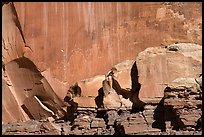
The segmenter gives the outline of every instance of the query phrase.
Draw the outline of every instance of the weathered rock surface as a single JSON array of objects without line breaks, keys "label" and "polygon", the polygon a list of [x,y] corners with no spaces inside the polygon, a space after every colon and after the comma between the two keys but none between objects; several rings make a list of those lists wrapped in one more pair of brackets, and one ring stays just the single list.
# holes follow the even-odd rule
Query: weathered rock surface
[{"label": "weathered rock surface", "polygon": [[51,123],[47,122],[32,121],[28,121],[26,122],[16,123],[3,125],[2,130],[3,131],[2,134],[5,135],[38,135],[43,134],[60,135],[60,131],[59,133],[56,128],[53,127]]},{"label": "weathered rock surface", "polygon": [[[140,63],[140,65],[137,61],[139,73],[139,82],[144,81],[144,74],[150,78],[156,78],[152,75],[146,75],[144,70],[142,70],[145,60],[145,56],[150,56],[149,60],[153,59],[158,57],[162,59],[165,57],[167,62],[174,62],[172,66],[166,66],[165,61],[160,63],[165,67],[170,67],[169,71],[163,70],[159,70],[163,73],[158,73],[158,75],[165,74],[170,75],[171,72],[176,75],[173,77],[178,77],[181,75],[180,72],[184,75],[181,76],[187,76],[201,73],[201,63],[202,62],[198,61],[201,57],[200,53],[201,49],[199,45],[187,44],[180,43],[182,44],[177,44],[171,45],[167,48],[151,48],[147,49],[139,54],[137,58]],[[24,65],[25,71],[28,71],[26,75],[19,73],[19,77],[24,77],[29,74],[33,77],[36,84],[41,83],[44,87],[47,93],[40,95],[41,93],[34,91],[39,88],[28,87],[23,89],[18,88],[25,87],[23,83],[15,83],[16,90],[25,90],[28,97],[30,96],[30,98],[22,98],[24,95],[19,94],[18,96],[25,101],[20,102],[24,108],[28,109],[28,111],[30,106],[30,111],[29,113],[33,112],[30,117],[34,119],[39,119],[53,115],[52,108],[51,111],[45,107],[42,106],[43,103],[48,106],[52,101],[54,95],[56,100],[58,97],[57,96],[47,82],[40,73],[37,69],[33,70],[28,66]],[[77,82],[82,92],[80,97],[74,97],[74,100],[78,103],[81,108],[91,107],[93,108],[97,107],[95,100],[96,94],[100,89],[105,76],[100,76],[96,76],[93,78],[82,80]],[[129,93],[133,87],[132,77],[138,77],[136,76],[131,76],[133,65],[134,67],[134,61],[128,60],[114,66],[118,70],[117,77],[114,78],[117,83],[118,83],[120,91],[122,89],[129,94]],[[118,93],[112,88],[110,93],[107,97],[103,98],[103,102],[106,108],[121,108],[119,107],[131,108],[135,104],[138,104],[137,95],[131,98],[123,96]],[[201,95],[197,95],[196,91],[199,86],[202,86],[201,78],[197,77],[196,79],[190,78],[183,78],[177,79],[172,82],[176,89],[182,90],[190,88],[192,90],[188,93],[179,93],[178,96],[179,98],[186,97],[190,94],[194,95],[194,98],[201,98]],[[149,91],[143,89],[147,88],[146,84],[144,83],[138,93],[139,93],[140,99],[145,99],[146,102],[157,103],[163,97],[162,91],[161,93],[159,93],[159,90],[154,90]],[[20,68],[12,62],[4,67],[9,71],[3,71],[3,77],[7,82],[8,85],[10,81],[15,81],[16,77],[12,77],[12,73],[10,73],[13,69],[25,72]],[[160,80],[157,76],[157,81],[153,81],[148,83],[150,85],[154,85],[156,89],[160,86],[164,86],[165,85],[160,85],[156,82],[165,80],[170,82],[171,78],[162,76]],[[173,66],[179,64],[175,62],[180,62],[182,59],[186,60],[186,68],[182,68],[173,70]],[[45,99],[41,104],[37,99],[33,98],[34,96],[42,98],[41,96],[47,97],[51,99],[49,104]],[[35,113],[36,112],[33,107],[28,104],[26,106],[26,102],[31,102],[32,99],[36,104],[35,107],[41,113]],[[197,54],[188,54],[188,57],[183,56],[184,52],[190,53],[190,46],[194,52],[197,48]],[[59,98],[59,102],[57,99],[59,105],[55,107],[60,110],[63,105]],[[170,47],[175,48],[174,46],[176,46],[178,50],[176,51],[169,51]],[[61,118],[64,115],[55,110],[54,114],[58,114]],[[38,73],[39,77],[39,81],[32,72]],[[168,96],[171,97],[177,96],[173,93],[169,93]],[[181,102],[181,108],[184,104],[179,99],[177,103]],[[32,84],[33,79],[28,79],[25,83],[31,81]],[[170,86],[173,91],[174,87],[170,84]],[[194,64],[194,69],[190,68]],[[157,53],[159,54],[152,55],[152,53]],[[190,106],[196,105],[200,105],[198,104],[193,104]],[[186,45],[190,45],[187,49]],[[192,74],[188,74],[190,70]],[[132,99],[136,99],[134,103]],[[154,102],[155,98],[158,101]],[[184,73],[185,70],[189,70],[188,71]],[[10,74],[10,77],[6,76]],[[26,86],[30,86],[27,83]],[[51,90],[53,92],[47,92]],[[45,95],[49,93],[51,95]],[[143,96],[147,94],[149,96]],[[16,63],[21,64],[22,62]],[[24,79],[29,78],[28,76]],[[92,92],[89,91],[91,88]],[[151,53],[149,55],[148,51]],[[195,58],[192,60],[193,56]],[[24,60],[29,60],[25,58]],[[153,71],[152,73],[157,73]],[[158,94],[162,95],[157,96]],[[26,91],[29,90],[30,92]],[[171,57],[174,56],[174,58]]]},{"label": "weathered rock surface", "polygon": [[[202,54],[201,37],[202,28],[201,3],[13,3],[3,2],[2,7],[2,92],[3,97],[2,104],[3,134],[41,134],[92,135],[155,134],[200,134],[202,122],[201,114],[202,98],[202,73],[201,75]],[[66,112],[64,109],[65,105],[62,100],[66,93],[69,86],[77,82],[82,91],[79,96],[73,98],[79,105],[74,121],[66,121],[57,119],[64,116]],[[114,66],[118,70],[117,77],[114,77],[113,83],[113,89],[108,90],[109,94],[102,98],[97,98],[103,86],[103,82],[105,78],[104,74]],[[136,106],[139,104],[143,105],[145,109],[138,112],[131,112],[132,106]],[[14,123],[8,124],[8,122],[21,121],[26,121],[31,119],[40,121],[28,121],[28,123]],[[97,105],[107,107],[100,110]],[[96,99],[103,104],[96,104]],[[137,54],[136,62],[133,60]],[[154,47],[161,45],[163,47]],[[133,69],[136,65],[136,71]],[[165,89],[165,95],[162,93]]]},{"label": "weathered rock surface", "polygon": [[[44,134],[69,135],[191,135],[196,134],[201,135],[202,133],[199,128],[196,128],[191,126],[187,126],[185,130],[176,130],[171,127],[179,124],[178,122],[173,112],[171,108],[165,105],[162,107],[157,104],[153,105],[146,105],[144,111],[137,113],[132,113],[128,110],[102,110],[94,111],[88,108],[84,110],[77,110],[77,116],[73,122],[68,121],[68,122],[61,121],[51,122],[50,120],[38,121],[30,121],[18,123],[4,124],[3,123],[2,134],[6,134],[10,135],[15,134],[28,134],[30,135],[35,134],[39,134],[46,135]],[[197,112],[197,109],[189,111],[185,109],[187,115],[191,117],[186,119],[189,121],[184,121],[184,123],[192,125],[196,118],[194,113]],[[162,129],[164,125],[165,130]],[[184,110],[182,113],[184,114]]]},{"label": "weathered rock surface", "polygon": [[109,91],[110,93],[106,96],[104,97],[103,101],[104,107],[110,109],[114,109],[115,108],[116,109],[120,107],[121,107],[121,101],[118,95],[115,90],[111,90]]},{"label": "weathered rock surface", "polygon": [[[199,120],[201,118],[202,114],[202,96],[201,98],[202,93],[202,89],[200,89],[200,85],[194,80],[197,78],[177,78],[169,84],[167,88],[165,89],[164,100],[164,105],[169,106],[170,106],[175,113],[177,118],[176,119],[177,124],[178,128],[190,130],[196,131],[194,130],[199,129],[203,128],[198,124],[201,124]],[[172,94],[174,94],[174,96],[169,96],[170,92]],[[168,110],[165,111],[168,113]]]},{"label": "weathered rock surface", "polygon": [[[160,45],[162,43],[168,45],[175,42],[191,42],[201,44],[202,37],[202,24],[201,3],[162,3],[144,3],[140,2],[132,3],[70,3],[29,3],[24,2],[20,3],[14,3],[27,45],[30,46],[33,52],[26,52],[25,56],[31,59],[41,71],[45,71],[44,75],[57,93],[62,98],[66,92],[67,87],[73,82],[92,77],[96,75],[103,74],[115,64],[128,59],[135,59],[135,55],[150,46],[152,47]],[[9,27],[5,27],[6,31]]]},{"label": "weathered rock surface", "polygon": [[[147,100],[148,102],[148,98],[160,98],[160,100],[163,96],[163,92],[167,84],[174,80],[175,79],[181,77],[193,77],[202,72],[202,46],[196,44],[186,43],[179,43],[177,44],[173,44],[166,47],[168,48],[162,47],[153,47],[145,49],[144,51],[139,53],[136,59],[139,75],[139,82],[142,84],[139,96],[143,101]],[[177,50],[172,50],[175,49]]]},{"label": "weathered rock surface", "polygon": [[93,98],[97,96],[98,95],[98,91],[102,86],[102,82],[105,78],[105,75],[98,75],[96,76],[95,76],[91,78],[86,79],[78,81],[77,80],[78,85],[81,89],[82,91],[82,95],[80,96],[87,97],[93,97]]}]

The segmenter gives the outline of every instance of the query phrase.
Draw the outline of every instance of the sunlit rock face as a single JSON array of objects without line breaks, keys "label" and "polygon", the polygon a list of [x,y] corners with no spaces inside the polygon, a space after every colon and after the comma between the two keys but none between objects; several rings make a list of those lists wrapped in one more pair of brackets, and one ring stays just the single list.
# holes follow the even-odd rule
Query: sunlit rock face
[{"label": "sunlit rock face", "polygon": [[177,43],[179,44],[174,44],[164,47],[160,47],[148,48],[138,54],[136,60],[138,68],[139,78],[140,83],[142,84],[139,97],[145,100],[147,100],[151,98],[158,98],[159,101],[164,95],[163,92],[168,83],[172,81],[177,78],[184,77],[195,77],[200,74],[202,74],[202,46],[196,44],[188,43]]},{"label": "sunlit rock face", "polygon": [[[98,79],[87,82],[89,85],[84,84],[86,90],[82,91],[82,96],[85,101],[89,97],[95,98],[102,83],[104,76],[111,68],[117,64],[127,60],[131,60],[135,61],[137,54],[149,47],[167,46],[175,42],[192,43],[201,44],[202,34],[202,26],[201,3],[161,3],[157,2],[143,3],[138,2],[130,3],[102,3],[80,2],[68,3],[58,2],[40,3],[31,2],[7,3],[2,3],[2,81],[2,89],[3,97],[11,98],[11,102],[3,99],[2,114],[3,112],[3,122],[17,121],[18,120],[23,121],[30,119],[22,107],[23,103],[28,102],[29,98],[35,102],[40,107],[35,107],[40,109],[42,106],[35,97],[37,92],[46,96],[57,104],[53,109],[53,113],[60,115],[64,112],[61,108],[63,105],[62,100],[71,84],[85,79],[94,78]],[[151,84],[153,92],[149,91],[145,83],[145,79],[152,78],[152,76],[144,76],[142,71],[143,67],[148,68],[147,64],[140,63],[136,60],[139,73],[139,82],[143,84],[140,93],[142,97],[157,96],[161,96],[160,87]],[[129,68],[123,71],[117,80],[118,80],[122,88],[131,88],[129,70],[131,67],[131,62]],[[189,60],[195,64],[200,57],[186,52],[186,54],[178,54],[179,58],[184,58],[184,64]],[[32,63],[34,68],[21,68],[16,61],[27,64]],[[36,89],[32,87],[37,82],[41,81],[43,86]],[[44,108],[40,111],[48,116],[53,114]],[[89,101],[90,106],[95,107],[94,100]],[[174,79],[176,74],[169,77],[170,81]],[[39,118],[38,114],[33,111],[33,116]],[[42,102],[49,104],[41,97]],[[161,81],[166,83],[166,77]],[[158,59],[151,58],[157,62]],[[185,73],[191,72],[189,71],[182,72]],[[13,116],[14,112],[17,115]],[[25,62],[23,60],[30,60]],[[34,91],[40,89],[40,91]],[[61,112],[56,111],[61,110]]]},{"label": "sunlit rock face", "polygon": [[26,43],[33,51],[28,50],[25,54],[25,56],[31,59],[34,63],[43,73],[52,87],[60,97],[64,96],[67,88],[71,83],[79,80],[89,78],[100,74],[104,74],[114,65],[127,59],[135,59],[137,54],[148,47],[158,46],[162,44],[170,44],[176,42],[188,42],[201,43],[201,18],[201,3],[137,3],[89,3],[87,2],[83,3],[79,2],[73,3],[59,3],[55,2],[43,3],[23,3],[14,3],[19,18]]}]

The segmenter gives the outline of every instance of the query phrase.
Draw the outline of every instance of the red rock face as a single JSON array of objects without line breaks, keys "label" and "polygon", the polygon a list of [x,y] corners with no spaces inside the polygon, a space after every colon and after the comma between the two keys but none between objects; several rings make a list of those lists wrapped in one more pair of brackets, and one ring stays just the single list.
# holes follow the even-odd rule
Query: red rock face
[{"label": "red rock face", "polygon": [[[28,70],[15,70],[15,65],[10,65],[14,59],[18,59],[24,56],[30,60],[36,66],[36,70],[47,84],[43,85],[52,91],[51,97],[57,95],[62,100],[66,94],[67,90],[71,84],[77,81],[99,75],[105,74],[114,65],[125,60],[134,60],[138,53],[149,47],[153,47],[163,45],[168,45],[175,42],[188,42],[201,43],[202,22],[201,7],[201,3],[138,3],[81,3],[77,2],[71,3],[55,2],[45,3],[30,3],[23,2],[21,3],[2,3],[2,69],[5,69],[6,76],[2,75],[2,79],[6,81],[8,80],[13,87],[6,90],[6,83],[3,91],[4,95],[8,91],[9,96],[14,97],[13,102],[14,106],[19,106],[12,112],[8,107],[9,101],[4,101],[3,108],[3,114],[11,114],[15,113],[25,121],[26,114],[21,114],[22,109],[20,107],[25,100],[27,95],[21,92],[22,89],[33,84],[33,79],[28,76],[35,75]],[[85,96],[93,95],[97,95],[97,91],[86,90]],[[125,88],[129,88],[129,83],[124,82],[122,78],[127,76],[121,76],[120,81],[125,84]],[[11,121],[18,120],[14,116]],[[91,88],[94,90],[101,86],[97,85],[96,88]],[[153,95],[148,92],[144,94]]]},{"label": "red rock face", "polygon": [[202,66],[201,68],[202,60],[202,48],[200,45],[188,43],[180,43],[178,44],[173,44],[169,46],[166,48],[162,47],[148,48],[138,54],[136,61],[138,68],[139,78],[139,82],[142,84],[139,97],[145,100],[149,98],[157,98],[160,100],[164,95],[163,93],[164,89],[167,85],[169,83],[175,79],[181,77],[194,77],[198,74],[202,74]]},{"label": "red rock face", "polygon": [[[60,97],[63,97],[68,86],[72,83],[79,80],[95,76],[95,75],[104,74],[114,65],[127,59],[134,59],[138,53],[148,47],[158,46],[162,43],[183,42],[194,42],[201,43],[201,30],[198,25],[201,21],[201,3],[131,3],[65,3],[57,3],[53,2],[49,3],[27,3],[14,3],[17,11],[27,45],[31,47],[33,51],[24,54],[33,61],[39,69],[45,73],[45,76],[53,88]],[[195,31],[191,33],[190,28],[195,28]]]},{"label": "red rock face", "polygon": [[9,122],[19,120],[24,118],[23,114],[19,107],[16,99],[17,99],[12,93],[8,86],[4,80],[2,80],[2,91],[3,89],[2,96],[3,100],[2,101],[2,121],[5,122]]}]

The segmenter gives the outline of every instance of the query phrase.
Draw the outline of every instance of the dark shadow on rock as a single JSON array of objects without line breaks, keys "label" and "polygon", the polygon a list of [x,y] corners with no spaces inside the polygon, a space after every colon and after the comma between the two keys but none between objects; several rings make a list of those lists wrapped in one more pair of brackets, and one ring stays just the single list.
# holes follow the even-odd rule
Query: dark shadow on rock
[{"label": "dark shadow on rock", "polygon": [[[136,65],[136,61],[135,61],[131,69],[131,74],[130,72],[131,78],[132,86],[130,90],[121,88],[121,87],[118,81],[113,77],[112,78],[112,87],[116,92],[118,95],[122,95],[123,98],[128,99],[128,97],[133,104],[132,107],[132,111],[130,112],[134,113],[136,112],[143,111],[144,109],[144,105],[145,107],[146,103],[140,100],[139,97],[139,93],[141,86],[141,85],[138,80],[139,76],[138,75],[138,70]],[[104,94],[103,87],[101,87],[98,91],[98,95],[95,99],[95,102],[98,108],[103,108],[103,102]]]},{"label": "dark shadow on rock", "polygon": [[70,121],[72,124],[74,121],[74,119],[78,116],[76,116],[74,111],[72,110],[74,110],[74,106],[69,106],[71,107],[67,107],[67,111],[68,115],[66,116],[64,120],[66,121]]},{"label": "dark shadow on rock", "polygon": [[97,113],[96,118],[102,118],[107,119],[107,112],[108,110],[103,109],[99,110],[101,109],[97,110]]},{"label": "dark shadow on rock", "polygon": [[[36,120],[36,112],[40,111],[39,114],[46,118],[49,117],[44,109],[38,102],[42,103],[45,106],[49,109],[55,113],[53,114],[59,117],[63,116],[65,112],[62,107],[64,107],[64,103],[54,91],[46,79],[42,75],[35,64],[28,58],[24,57],[20,57],[20,58],[15,59],[5,65],[5,69],[8,73],[11,82],[14,83],[13,87],[15,90],[16,95],[20,97],[25,97],[25,98],[22,105],[21,106],[25,112],[28,116],[32,115]],[[39,104],[37,107],[32,107],[33,104],[28,101],[27,100],[27,104],[23,104],[25,103],[27,99],[31,99],[32,97],[36,103]],[[35,95],[38,99],[37,101],[34,97]]]},{"label": "dark shadow on rock", "polygon": [[72,85],[70,87],[68,91],[72,94],[73,97],[80,97],[82,92],[81,88],[78,84],[77,82]]},{"label": "dark shadow on rock", "polygon": [[180,116],[176,114],[176,110],[172,107],[174,106],[169,105],[165,105],[164,107],[165,109],[165,113],[164,111],[165,117],[164,116],[165,120],[164,118],[165,121],[170,121],[171,123],[171,125],[172,129],[178,131],[180,129],[184,129],[185,127],[184,123],[183,123],[179,117]]},{"label": "dark shadow on rock", "polygon": [[129,98],[132,103],[133,103],[131,113],[135,113],[141,111],[145,110],[144,109],[144,105],[145,107],[146,103],[140,100],[139,97],[139,92],[141,87],[141,83],[140,85],[138,78],[139,79],[137,66],[136,65],[136,61],[135,61],[131,69],[131,74],[130,72],[131,78],[131,83],[132,81],[131,85],[132,84],[131,90],[129,90],[121,88],[121,87],[117,80],[113,78],[113,86],[112,86],[113,88],[117,93],[118,94],[123,96],[123,98],[127,99]]},{"label": "dark shadow on rock", "polygon": [[95,102],[98,108],[104,108],[103,100],[104,96],[104,94],[103,87],[101,87],[98,91],[98,95],[95,99]]},{"label": "dark shadow on rock", "polygon": [[112,77],[113,82],[112,86],[114,90],[115,90],[118,95],[122,95],[122,97],[126,99],[130,98],[131,94],[131,92],[125,89],[121,88],[120,83],[119,85],[118,81],[113,78]]},{"label": "dark shadow on rock", "polygon": [[137,93],[138,94],[137,97],[139,94],[139,92],[141,85],[139,82],[138,69],[137,68],[136,61],[135,61],[131,69],[131,75],[130,73],[131,77],[132,87],[132,91]]},{"label": "dark shadow on rock", "polygon": [[35,119],[25,105],[23,105],[25,104],[21,105],[21,107],[27,115],[31,120],[35,120]]},{"label": "dark shadow on rock", "polygon": [[112,135],[125,135],[125,133],[124,126],[119,123],[118,124],[115,120],[114,125],[115,133]]},{"label": "dark shadow on rock", "polygon": [[161,131],[165,131],[166,130],[165,117],[164,119],[165,115],[164,117],[165,112],[164,107],[164,98],[162,98],[159,103],[155,110],[154,109],[153,119],[156,120],[152,123],[152,127],[155,128],[161,129]]},{"label": "dark shadow on rock", "polygon": [[177,130],[182,129],[186,126],[184,124],[179,117],[179,115],[177,115],[176,110],[172,107],[174,106],[168,105],[164,105],[164,99],[166,98],[162,98],[158,105],[154,111],[153,119],[156,120],[152,123],[152,127],[155,128],[161,129],[161,131],[166,131],[166,123],[164,122],[169,121],[170,121],[171,125],[170,125],[172,128],[172,130],[176,130],[179,131]]},{"label": "dark shadow on rock", "polygon": [[197,120],[195,128],[197,130],[202,130],[202,114],[201,117]]},{"label": "dark shadow on rock", "polygon": [[144,109],[144,105],[145,107],[146,103],[140,100],[139,97],[139,92],[141,88],[141,84],[139,82],[139,78],[138,71],[136,63],[136,61],[135,61],[131,69],[131,75],[130,73],[131,77],[132,86],[131,89],[131,96],[130,100],[131,100],[133,104],[132,107],[132,111],[130,112],[134,113],[137,112],[145,110]]},{"label": "dark shadow on rock", "polygon": [[71,106],[67,106],[67,110],[66,114],[63,118],[63,120],[67,122],[67,121],[71,121],[69,122],[73,123],[75,118],[77,117],[76,112],[78,107],[78,103],[74,102],[73,99],[69,98],[71,97],[65,96],[64,101],[65,102],[66,102]]}]

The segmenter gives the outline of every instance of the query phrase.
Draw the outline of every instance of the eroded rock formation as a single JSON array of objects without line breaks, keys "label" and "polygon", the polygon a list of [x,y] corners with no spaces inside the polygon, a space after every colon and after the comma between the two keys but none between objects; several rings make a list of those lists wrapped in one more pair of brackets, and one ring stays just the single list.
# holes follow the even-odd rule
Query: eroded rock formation
[{"label": "eroded rock formation", "polygon": [[[59,98],[50,86],[46,79],[45,79],[37,69],[35,65],[28,59],[24,57],[18,59],[16,59],[10,62],[5,65],[5,70],[7,70],[2,73],[3,74],[2,78],[4,79],[3,84],[4,86],[5,80],[7,85],[9,85],[7,89],[3,94],[3,96],[5,96],[4,94],[13,94],[16,96],[13,100],[9,98],[9,96],[4,98],[2,106],[7,105],[8,101],[12,101],[12,105],[11,103],[10,106],[11,108],[4,112],[3,110],[3,121],[8,122],[10,122],[12,119],[7,118],[7,115],[11,115],[9,111],[15,111],[15,108],[14,110],[10,109],[16,105],[19,105],[22,113],[27,113],[23,115],[22,115],[17,118],[17,120],[22,121],[30,119],[37,119],[39,120],[48,116],[52,116],[56,115],[57,117],[61,117],[66,113],[63,109],[64,105],[65,106],[63,101]],[[29,118],[26,117],[28,116]]]},{"label": "eroded rock formation", "polygon": [[[2,4],[2,93],[3,97],[2,104],[3,134],[98,134],[109,134],[113,135],[134,134],[188,134],[200,134],[202,120],[201,116],[202,94],[202,73],[201,68],[202,60],[201,31],[202,20],[201,11],[201,3],[95,3],[13,3],[7,2]],[[65,103],[67,99],[63,99],[68,91],[73,102]],[[71,112],[72,103],[78,104]],[[18,121],[28,121],[35,120],[34,122],[20,123]],[[66,119],[66,115],[72,117],[72,120]],[[72,7],[76,8],[77,12],[73,12]],[[18,123],[3,124],[14,121]]]},{"label": "eroded rock formation", "polygon": [[[73,100],[80,104],[75,113],[75,117],[73,121],[58,121],[54,122],[49,120],[43,124],[47,124],[52,123],[53,132],[50,132],[49,129],[42,131],[38,128],[35,132],[25,131],[23,126],[20,131],[17,127],[13,129],[8,125],[4,127],[4,134],[67,134],[71,135],[82,134],[86,135],[105,134],[117,135],[148,134],[154,134],[158,135],[167,134],[173,135],[186,134],[201,134],[201,125],[202,121],[201,116],[202,81],[200,72],[201,68],[201,62],[198,61],[194,66],[195,68],[191,75],[195,74],[194,78],[187,75],[184,77],[179,77],[179,76],[167,84],[163,91],[163,96],[159,101],[157,96],[152,96],[144,102],[146,103],[143,109],[135,112],[132,111],[134,104],[133,98],[138,99],[141,92],[139,87],[137,97],[130,93],[136,88],[139,83],[140,74],[137,69],[136,61],[128,61],[120,63],[113,67],[118,71],[112,73],[112,77],[107,78],[108,75],[101,76],[97,76],[93,78],[79,81],[72,85],[69,90],[71,90],[73,94]],[[99,94],[94,96],[90,96],[86,93],[83,93],[83,89],[88,89],[87,82],[89,86],[94,86],[97,80],[101,85],[98,91]],[[168,47],[161,49],[167,51],[162,54],[174,54],[179,51],[177,50],[185,45],[182,43],[176,45],[176,51],[175,50],[168,52],[170,48],[175,48],[173,44]],[[101,106],[96,103],[95,106],[89,104],[95,103],[93,97],[99,97],[102,93]],[[107,90],[106,97],[109,96],[110,100],[104,100],[105,94],[103,90]],[[170,61],[175,62],[179,60],[180,56],[177,58],[169,59]],[[130,103],[125,107],[124,101],[132,101],[132,104]],[[117,106],[114,103],[114,98],[121,104]],[[120,83],[120,76],[127,80]],[[190,58],[188,64],[194,63],[194,61]],[[103,88],[104,81],[107,82],[107,87]],[[196,55],[200,57],[199,54],[200,50],[198,49]],[[92,103],[86,101],[92,99]],[[120,91],[122,86],[125,90]],[[183,67],[184,71],[188,67]],[[157,92],[157,90],[152,90],[152,92]],[[157,47],[150,50],[156,49],[159,51]],[[108,93],[112,90],[113,94]],[[80,95],[74,94],[75,93],[80,93]],[[125,65],[127,69],[123,69]],[[136,87],[132,86],[136,83]],[[129,93],[124,95],[125,92]],[[101,77],[101,80],[97,79]],[[112,86],[109,85],[111,82]],[[138,105],[137,101],[135,104]],[[154,98],[158,100],[155,101]],[[96,78],[96,81],[93,79]]]},{"label": "eroded rock formation", "polygon": [[[168,106],[171,110],[171,111],[174,111],[177,117],[175,120],[177,124],[175,128],[179,128],[187,130],[195,130],[195,128],[200,129],[202,128],[200,124],[199,126],[199,119],[201,118],[202,114],[202,89],[201,89],[199,84],[197,82],[196,84],[195,78],[191,78],[187,77],[189,78],[178,78],[171,82],[165,90],[164,97],[164,105]],[[166,110],[166,112],[167,114],[170,110]],[[167,118],[170,120],[172,120],[172,118]],[[170,126],[174,124],[172,124],[167,125]]]},{"label": "eroded rock formation", "polygon": [[[201,3],[137,3],[79,3],[59,3],[55,2],[51,3],[29,3],[24,2],[20,3],[14,3],[14,4],[22,30],[26,45],[30,47],[32,51],[26,48],[25,56],[30,59],[38,67],[42,74],[48,81],[58,96],[62,99],[65,95],[67,89],[73,82],[99,75],[103,75],[114,65],[128,59],[135,60],[136,55],[148,47],[153,47],[161,45],[161,43],[168,45],[177,42],[189,42],[201,44],[202,21],[201,14]],[[4,22],[4,17],[9,17],[4,10],[7,4],[2,5],[3,13],[3,33],[8,35],[8,37],[2,37],[5,41],[9,38],[10,42],[13,37],[17,43],[12,45],[18,45],[17,48],[21,47],[20,41],[23,41],[18,30],[16,31],[9,25],[13,22],[6,20]],[[13,31],[10,33],[6,33],[8,28]]]},{"label": "eroded rock formation", "polygon": [[139,76],[139,80],[142,85],[139,97],[140,96],[141,100],[147,101],[152,98],[153,99],[158,99],[158,102],[163,96],[163,92],[167,84],[174,80],[175,79],[181,77],[194,77],[198,74],[202,74],[202,46],[196,44],[188,43],[177,43],[179,44],[174,44],[167,46],[162,47],[148,48],[138,54],[136,61],[138,68]]}]

